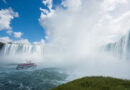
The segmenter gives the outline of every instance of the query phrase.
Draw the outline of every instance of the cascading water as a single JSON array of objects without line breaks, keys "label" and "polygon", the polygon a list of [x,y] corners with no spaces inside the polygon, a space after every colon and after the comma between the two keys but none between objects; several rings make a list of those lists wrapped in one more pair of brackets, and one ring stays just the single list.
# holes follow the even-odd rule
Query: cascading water
[{"label": "cascading water", "polygon": [[3,57],[14,58],[12,59],[18,58],[23,60],[28,59],[32,59],[30,60],[35,59],[41,59],[43,56],[43,48],[44,48],[43,44],[27,44],[23,43],[25,44],[21,43],[13,43],[9,44],[11,43],[6,43],[3,47],[1,51],[0,52],[2,56]]},{"label": "cascading water", "polygon": [[120,40],[116,42],[108,44],[106,47],[106,51],[108,51],[112,53],[114,55],[122,59],[130,59],[130,30],[127,34],[120,38]]},{"label": "cascading water", "polygon": [[[0,51],[0,90],[44,90],[48,90],[51,88],[55,87],[60,84],[64,82],[67,76],[64,72],[63,74],[60,69],[54,68],[46,68],[45,65],[39,60],[43,60],[44,55],[43,50],[44,52],[44,44],[43,42],[40,42],[36,43],[32,43],[34,44],[26,43],[5,43],[2,47]],[[24,63],[29,60],[37,65],[37,67],[35,68],[30,68],[26,69],[18,70],[16,68],[19,63]]]}]

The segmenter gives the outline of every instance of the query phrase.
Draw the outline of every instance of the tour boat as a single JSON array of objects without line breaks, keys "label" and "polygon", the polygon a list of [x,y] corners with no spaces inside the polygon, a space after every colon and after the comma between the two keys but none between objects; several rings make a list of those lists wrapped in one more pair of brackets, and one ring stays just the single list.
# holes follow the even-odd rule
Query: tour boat
[{"label": "tour boat", "polygon": [[32,68],[36,67],[36,64],[34,63],[20,63],[22,64],[18,64],[16,68],[17,70],[24,69]]}]

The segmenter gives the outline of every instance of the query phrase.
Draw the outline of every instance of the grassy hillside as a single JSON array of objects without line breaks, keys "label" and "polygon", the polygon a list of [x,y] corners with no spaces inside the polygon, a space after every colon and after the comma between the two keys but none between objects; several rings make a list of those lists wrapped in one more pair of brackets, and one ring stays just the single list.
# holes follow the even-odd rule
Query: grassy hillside
[{"label": "grassy hillside", "polygon": [[108,77],[83,77],[85,78],[78,79],[62,85],[57,87],[51,90],[130,90],[130,82],[129,80],[125,80],[119,79]]}]

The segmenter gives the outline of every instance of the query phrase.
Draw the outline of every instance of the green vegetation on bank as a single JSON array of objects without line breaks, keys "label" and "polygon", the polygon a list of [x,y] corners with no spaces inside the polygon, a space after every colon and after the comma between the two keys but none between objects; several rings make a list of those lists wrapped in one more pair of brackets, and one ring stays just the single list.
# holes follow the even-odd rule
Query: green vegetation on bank
[{"label": "green vegetation on bank", "polygon": [[115,78],[107,77],[83,77],[85,78],[78,79],[67,83],[59,86],[51,90],[130,90],[130,80],[124,80]]}]

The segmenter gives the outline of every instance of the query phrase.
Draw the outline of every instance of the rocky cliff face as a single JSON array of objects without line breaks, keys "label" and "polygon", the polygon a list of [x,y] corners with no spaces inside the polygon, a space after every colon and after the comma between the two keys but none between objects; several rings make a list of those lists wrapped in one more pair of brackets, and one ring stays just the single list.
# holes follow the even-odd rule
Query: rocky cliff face
[{"label": "rocky cliff face", "polygon": [[0,42],[0,51],[4,45],[4,43]]}]

